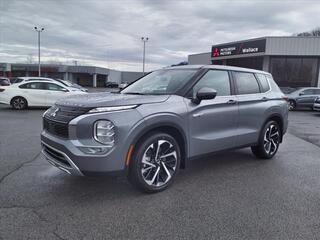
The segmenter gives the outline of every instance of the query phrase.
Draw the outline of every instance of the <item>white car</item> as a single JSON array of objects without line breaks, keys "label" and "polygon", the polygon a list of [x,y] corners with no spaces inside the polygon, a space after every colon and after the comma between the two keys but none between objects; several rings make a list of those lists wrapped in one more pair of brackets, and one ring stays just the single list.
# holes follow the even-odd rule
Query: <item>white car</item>
[{"label": "white car", "polygon": [[65,80],[54,78],[56,79],[41,77],[19,77],[12,80],[12,84],[20,83],[24,82],[37,81],[49,81],[62,83],[65,86],[73,88],[79,89],[82,91],[87,92],[89,91],[85,88],[69,80]]},{"label": "white car", "polygon": [[88,94],[75,88],[65,86],[61,83],[54,81],[47,81],[43,80],[37,80],[23,81],[19,83],[13,84],[9,86],[0,86],[0,103],[11,105],[15,109],[24,109],[28,107],[35,106],[42,106],[44,107],[51,106],[58,100],[72,95],[79,94]]}]

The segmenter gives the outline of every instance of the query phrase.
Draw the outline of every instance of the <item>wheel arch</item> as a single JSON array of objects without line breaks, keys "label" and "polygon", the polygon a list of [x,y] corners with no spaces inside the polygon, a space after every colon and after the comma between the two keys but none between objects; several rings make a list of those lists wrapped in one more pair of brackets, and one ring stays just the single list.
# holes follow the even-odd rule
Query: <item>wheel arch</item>
[{"label": "wheel arch", "polygon": [[273,121],[277,122],[281,130],[281,137],[280,142],[282,142],[283,138],[284,122],[283,118],[280,114],[276,113],[269,115],[266,119],[262,127],[263,128],[265,124],[269,121]]},{"label": "wheel arch", "polygon": [[188,149],[188,145],[186,135],[183,129],[178,125],[174,123],[170,122],[160,122],[162,123],[153,124],[146,127],[135,137],[132,143],[133,147],[135,148],[143,138],[145,136],[153,132],[163,132],[168,134],[175,138],[179,145],[181,152],[181,163],[180,168],[185,168],[188,155],[187,153]]},{"label": "wheel arch", "polygon": [[12,97],[10,101],[10,105],[12,106],[12,103],[14,99],[19,98],[19,97],[24,99],[26,101],[27,107],[28,105],[28,101],[25,97],[18,95],[13,97]]}]

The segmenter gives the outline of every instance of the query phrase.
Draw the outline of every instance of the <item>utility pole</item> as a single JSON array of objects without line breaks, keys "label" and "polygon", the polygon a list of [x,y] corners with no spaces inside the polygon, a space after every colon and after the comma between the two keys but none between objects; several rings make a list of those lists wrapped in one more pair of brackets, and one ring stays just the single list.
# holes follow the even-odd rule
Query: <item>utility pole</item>
[{"label": "utility pole", "polygon": [[145,46],[146,42],[150,39],[147,37],[141,37],[141,39],[143,42],[143,75],[145,75]]},{"label": "utility pole", "polygon": [[45,30],[44,29],[42,26],[42,28],[34,27],[35,30],[38,34],[38,76],[41,77],[41,69],[40,54],[40,33]]}]

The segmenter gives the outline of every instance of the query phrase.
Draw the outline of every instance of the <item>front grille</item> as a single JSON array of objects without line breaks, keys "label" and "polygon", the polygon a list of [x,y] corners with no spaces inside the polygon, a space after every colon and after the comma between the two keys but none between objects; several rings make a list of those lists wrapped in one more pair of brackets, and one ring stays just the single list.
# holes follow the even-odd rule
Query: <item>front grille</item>
[{"label": "front grille", "polygon": [[71,167],[71,166],[67,160],[66,159],[64,155],[58,152],[52,148],[49,147],[45,145],[43,145],[43,149],[45,152],[47,154],[56,161],[62,165],[66,166],[67,167]]},{"label": "front grille", "polygon": [[54,115],[51,115],[49,110],[48,113],[44,116],[48,119],[63,123],[68,123],[73,119],[88,112],[91,108],[79,107],[73,107],[61,106],[57,105],[54,107],[58,108]]},{"label": "front grille", "polygon": [[314,101],[317,103],[320,103],[320,98],[318,98]]},{"label": "front grille", "polygon": [[68,127],[68,123],[64,123],[58,122],[48,119],[45,116],[43,119],[43,126],[44,130],[45,130],[54,135],[64,138],[68,138],[69,136]]},{"label": "front grille", "polygon": [[62,106],[58,105],[55,105],[47,111],[43,119],[43,129],[52,134],[63,138],[67,138],[69,137],[68,130],[68,126],[69,122],[75,118],[88,112],[91,108],[79,107]]}]

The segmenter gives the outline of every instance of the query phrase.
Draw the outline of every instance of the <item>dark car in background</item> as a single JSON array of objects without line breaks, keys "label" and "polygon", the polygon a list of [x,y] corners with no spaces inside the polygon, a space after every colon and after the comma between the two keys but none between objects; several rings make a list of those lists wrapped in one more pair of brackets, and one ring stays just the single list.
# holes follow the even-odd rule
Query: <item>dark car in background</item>
[{"label": "dark car in background", "polygon": [[119,86],[119,84],[115,82],[106,82],[106,87],[111,88],[118,88]]},{"label": "dark car in background", "polygon": [[0,86],[7,86],[11,85],[10,80],[7,78],[5,78],[1,77],[0,80]]},{"label": "dark car in background", "polygon": [[317,97],[320,97],[320,88],[312,87],[308,87],[304,88],[299,88],[296,90],[288,94],[287,95],[289,103],[289,110],[293,110],[301,107],[313,109],[313,106],[315,101]]}]

